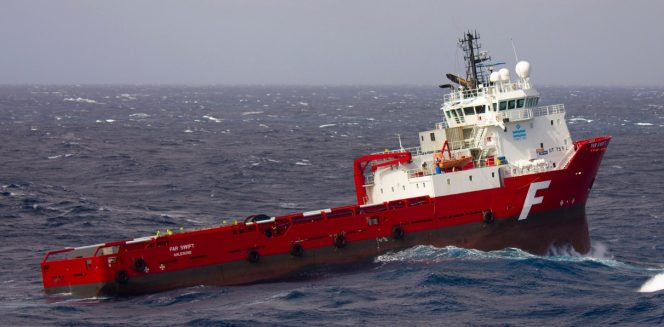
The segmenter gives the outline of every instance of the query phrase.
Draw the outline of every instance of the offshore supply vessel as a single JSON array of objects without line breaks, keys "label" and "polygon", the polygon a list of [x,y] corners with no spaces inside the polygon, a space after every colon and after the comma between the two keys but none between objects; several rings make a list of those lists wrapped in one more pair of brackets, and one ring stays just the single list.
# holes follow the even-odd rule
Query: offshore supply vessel
[{"label": "offshore supply vessel", "polygon": [[446,75],[453,83],[440,86],[448,90],[441,109],[445,119],[419,134],[419,147],[387,150],[362,156],[354,160],[354,180],[358,202],[352,205],[276,216],[254,215],[239,223],[59,250],[48,252],[40,263],[45,293],[70,293],[80,296],[141,294],[195,285],[228,285],[249,283],[291,276],[311,266],[341,264],[371,259],[378,254],[423,244],[441,247],[449,245],[487,250],[515,247],[538,254],[545,254],[552,245],[570,244],[580,253],[588,252],[590,244],[585,212],[585,204],[611,137],[607,136],[574,141],[566,126],[564,104],[538,106],[540,95],[531,82],[529,62],[521,61],[516,64],[514,79],[506,67],[496,71],[487,52],[481,50],[477,32],[466,32],[458,42],[465,59],[466,76]]}]

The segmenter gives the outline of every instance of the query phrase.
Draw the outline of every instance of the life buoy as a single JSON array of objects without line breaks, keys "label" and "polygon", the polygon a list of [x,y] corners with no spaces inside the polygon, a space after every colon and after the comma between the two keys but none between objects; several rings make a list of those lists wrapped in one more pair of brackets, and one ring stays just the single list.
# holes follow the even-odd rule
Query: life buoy
[{"label": "life buoy", "polygon": [[146,264],[145,260],[141,258],[138,258],[134,260],[133,265],[133,270],[137,272],[144,272],[146,268]]},{"label": "life buoy", "polygon": [[260,255],[257,250],[251,249],[253,250],[249,250],[247,256],[246,260],[251,263],[256,263],[260,261]]},{"label": "life buoy", "polygon": [[346,246],[346,239],[344,235],[342,234],[338,234],[334,239],[334,246],[338,248],[342,248]]},{"label": "life buoy", "polygon": [[123,270],[121,270],[116,273],[116,278],[115,278],[117,283],[122,285],[127,284],[129,280],[129,276],[127,272]]},{"label": "life buoy", "polygon": [[485,211],[483,214],[483,220],[486,224],[490,224],[493,223],[494,219],[494,217],[492,211]]},{"label": "life buoy", "polygon": [[301,244],[297,243],[291,246],[291,250],[290,252],[291,256],[296,257],[302,257],[304,252],[304,250]]},{"label": "life buoy", "polygon": [[397,240],[401,240],[404,238],[405,234],[403,227],[399,226],[394,226],[392,230],[392,235],[393,239]]}]

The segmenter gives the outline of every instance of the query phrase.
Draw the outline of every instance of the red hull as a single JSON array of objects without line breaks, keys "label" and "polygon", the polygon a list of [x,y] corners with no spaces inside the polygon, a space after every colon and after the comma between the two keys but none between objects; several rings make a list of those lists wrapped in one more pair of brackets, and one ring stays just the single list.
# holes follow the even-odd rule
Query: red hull
[{"label": "red hull", "polygon": [[[452,245],[487,250],[516,247],[538,254],[544,254],[553,243],[571,243],[580,253],[589,251],[588,229],[584,213],[585,204],[610,136],[576,142],[577,150],[565,169],[541,173],[505,178],[503,187],[435,198],[423,197],[399,200],[369,207],[351,206],[336,208],[318,215],[304,217],[302,213],[278,217],[273,221],[256,224],[240,224],[174,234],[137,241],[119,241],[86,248],[71,249],[49,252],[41,263],[43,282],[46,293],[70,292],[82,296],[139,294],[201,284],[222,285],[240,284],[285,277],[312,265],[349,263],[369,259],[378,254],[421,244],[440,246]],[[51,259],[58,254],[66,258]]]}]

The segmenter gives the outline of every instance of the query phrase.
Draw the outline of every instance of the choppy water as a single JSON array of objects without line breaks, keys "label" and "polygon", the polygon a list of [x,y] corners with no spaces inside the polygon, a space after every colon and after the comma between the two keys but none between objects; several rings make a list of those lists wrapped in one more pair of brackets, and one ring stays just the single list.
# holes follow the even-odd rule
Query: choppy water
[{"label": "choppy water", "polygon": [[661,236],[664,204],[664,89],[622,88],[542,88],[542,104],[565,103],[570,130],[575,139],[610,134],[613,138],[586,208],[594,251],[583,257],[568,249],[553,249],[548,257],[533,256],[516,249],[487,252],[454,248],[418,247],[377,257],[372,265],[316,271],[295,280],[236,287],[194,287],[149,295],[114,299],[79,299],[64,295],[43,296],[38,264],[47,250],[154,234],[155,230],[210,226],[222,221],[257,213],[278,214],[354,203],[351,160],[358,155],[399,145],[395,133],[401,133],[405,146],[416,146],[418,131],[428,129],[443,118],[438,109],[443,94],[431,87],[119,87],[1,86],[0,93],[0,313],[4,325],[354,325],[361,324],[412,325],[549,325],[664,324],[664,241]]}]

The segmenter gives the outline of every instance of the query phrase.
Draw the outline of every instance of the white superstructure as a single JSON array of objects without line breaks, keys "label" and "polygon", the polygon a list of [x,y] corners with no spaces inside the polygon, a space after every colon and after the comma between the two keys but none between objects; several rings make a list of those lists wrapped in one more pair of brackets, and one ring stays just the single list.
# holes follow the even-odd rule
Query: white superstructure
[{"label": "white superstructure", "polygon": [[[469,67],[469,79],[463,79],[448,75],[459,86],[444,96],[444,102],[441,108],[445,121],[435,124],[435,128],[419,133],[420,146],[415,148],[397,149],[389,152],[411,152],[411,161],[385,166],[381,166],[365,176],[366,203],[379,203],[399,199],[427,195],[434,197],[500,187],[506,177],[563,168],[573,150],[573,143],[566,124],[564,105],[538,106],[540,94],[532,85],[530,77],[530,64],[524,60],[516,64],[516,77],[512,78],[509,70],[505,68],[490,73],[488,81],[476,72],[477,67]],[[472,65],[490,59],[484,51],[476,56],[469,50]],[[479,50],[479,46],[472,44],[478,37],[469,33],[471,44],[463,49]],[[454,161],[458,160],[458,165],[441,169],[436,168]],[[459,160],[465,157],[466,161]]]}]

